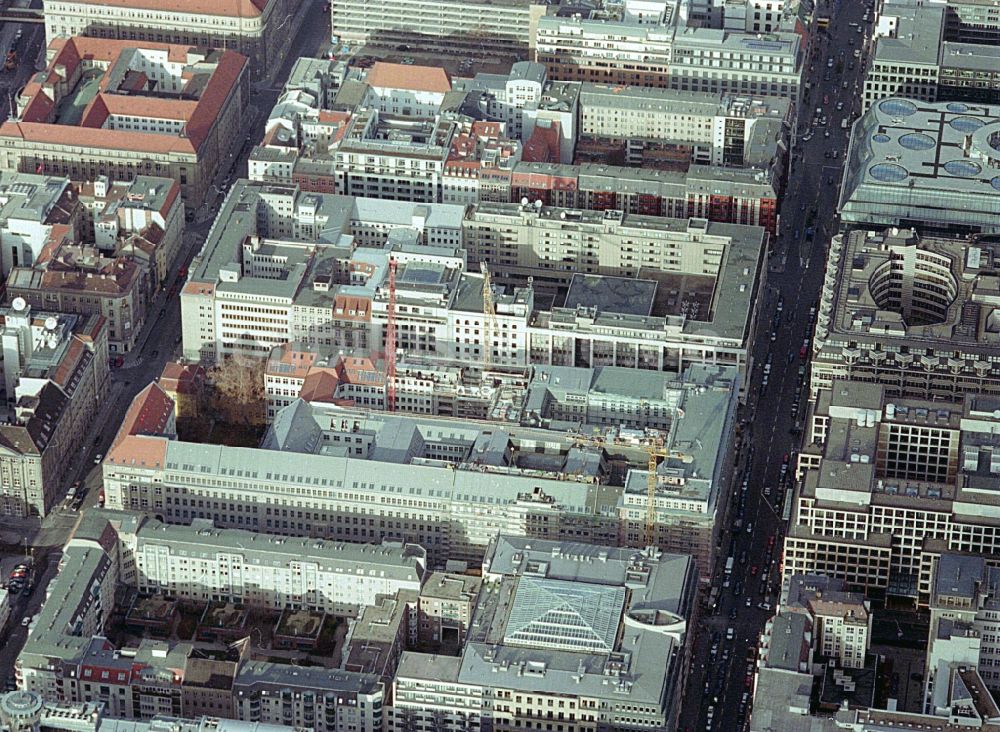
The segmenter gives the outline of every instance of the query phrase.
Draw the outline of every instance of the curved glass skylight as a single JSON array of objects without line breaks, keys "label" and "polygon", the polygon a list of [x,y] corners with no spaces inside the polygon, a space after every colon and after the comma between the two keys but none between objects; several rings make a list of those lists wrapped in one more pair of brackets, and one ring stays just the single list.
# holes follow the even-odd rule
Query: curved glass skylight
[{"label": "curved glass skylight", "polygon": [[957,131],[966,134],[974,132],[983,126],[984,122],[980,119],[972,117],[965,116],[963,117],[957,117],[949,122],[950,126]]},{"label": "curved glass skylight", "polygon": [[908,176],[908,172],[903,166],[892,163],[879,163],[869,168],[869,173],[872,178],[881,182],[898,182],[903,180]]},{"label": "curved glass skylight", "polygon": [[959,114],[967,112],[969,109],[968,105],[960,102],[951,102],[946,105],[946,109],[950,112]]},{"label": "curved glass skylight", "polygon": [[925,150],[934,148],[936,145],[936,141],[928,135],[921,133],[909,133],[899,137],[899,144],[903,147],[910,150]]},{"label": "curved glass skylight", "polygon": [[878,133],[872,136],[872,141],[879,143],[886,143],[891,141],[890,136],[883,133]]},{"label": "curved glass skylight", "polygon": [[909,116],[913,114],[917,111],[917,106],[910,101],[903,99],[889,99],[879,103],[879,110],[885,114],[897,117]]},{"label": "curved glass skylight", "polygon": [[965,160],[955,160],[944,163],[944,167],[945,171],[954,176],[961,177],[973,177],[981,173],[982,168],[979,164]]}]

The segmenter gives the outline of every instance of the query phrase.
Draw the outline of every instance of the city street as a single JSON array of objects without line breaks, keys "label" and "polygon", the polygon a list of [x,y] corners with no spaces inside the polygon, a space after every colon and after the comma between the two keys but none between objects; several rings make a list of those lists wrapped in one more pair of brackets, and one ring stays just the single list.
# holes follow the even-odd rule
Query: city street
[{"label": "city street", "polygon": [[[184,246],[177,266],[150,306],[151,317],[145,322],[138,346],[128,357],[123,368],[112,369],[109,393],[93,421],[93,438],[66,471],[66,490],[79,479],[78,511],[64,506],[52,512],[39,526],[37,519],[4,526],[7,531],[29,536],[31,545],[38,550],[49,549],[47,566],[40,566],[34,589],[30,596],[18,595],[12,608],[6,643],[0,650],[0,677],[6,678],[12,673],[14,660],[23,645],[28,630],[20,625],[23,616],[36,613],[44,598],[47,585],[55,573],[59,552],[72,533],[82,512],[98,504],[101,484],[101,469],[94,459],[106,454],[128,407],[136,394],[159,376],[166,361],[180,353],[180,302],[177,293],[184,283],[176,274],[200,249],[209,230],[225,189],[224,182],[246,175],[246,162],[252,146],[247,142],[262,139],[264,123],[281,90],[281,81],[287,77],[296,59],[302,56],[315,56],[329,39],[329,22],[319,0],[304,0],[295,21],[300,24],[301,32],[292,34],[293,44],[274,78],[277,82],[251,85],[251,109],[243,134],[233,139],[234,155],[229,166],[217,172],[215,182],[220,194],[204,203],[185,227]],[[33,37],[37,53],[43,40],[42,25],[25,25],[22,43]],[[0,43],[16,33],[11,24],[2,24],[0,32]],[[0,79],[0,85],[13,79],[12,72]],[[24,81],[30,73],[24,71]]]},{"label": "city street", "polygon": [[[799,356],[805,339],[811,337],[813,319],[809,309],[817,304],[829,240],[838,230],[836,206],[848,132],[840,127],[843,119],[851,123],[860,109],[864,59],[853,58],[853,50],[864,47],[868,29],[857,32],[866,8],[861,2],[819,9],[819,15],[830,14],[829,37],[822,32],[816,40],[807,78],[812,88],[805,93],[788,184],[780,220],[780,233],[769,267],[769,284],[763,300],[754,350],[755,364],[750,395],[743,416],[749,431],[743,439],[742,474],[736,478],[727,518],[732,532],[724,535],[715,585],[721,588],[717,609],[704,613],[696,641],[680,729],[738,731],[750,716],[749,702],[752,698],[751,658],[777,598],[780,581],[784,499],[798,444],[808,393],[807,374],[799,372],[808,363]],[[729,556],[735,557],[732,577],[727,579],[721,570]],[[742,514],[739,499],[744,478],[748,482]],[[713,721],[708,724],[707,709],[713,707]],[[825,115],[826,125],[812,123]],[[733,640],[725,640],[731,627]],[[764,369],[769,371],[765,386]]]}]

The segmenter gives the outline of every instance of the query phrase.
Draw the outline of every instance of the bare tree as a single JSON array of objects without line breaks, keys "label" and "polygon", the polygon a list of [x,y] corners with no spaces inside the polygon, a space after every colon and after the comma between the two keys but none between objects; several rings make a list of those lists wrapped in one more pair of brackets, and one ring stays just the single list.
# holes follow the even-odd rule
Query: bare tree
[{"label": "bare tree", "polygon": [[230,357],[212,369],[209,376],[213,392],[213,406],[220,420],[230,424],[263,425],[266,421],[266,405],[264,389],[264,360],[244,357]]}]

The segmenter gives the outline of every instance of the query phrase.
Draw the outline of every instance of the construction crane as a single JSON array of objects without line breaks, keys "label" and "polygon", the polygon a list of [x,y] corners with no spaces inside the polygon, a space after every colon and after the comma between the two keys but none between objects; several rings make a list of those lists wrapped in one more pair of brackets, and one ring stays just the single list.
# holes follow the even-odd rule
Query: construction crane
[{"label": "construction crane", "polygon": [[657,471],[658,459],[667,457],[667,453],[658,441],[645,446],[648,454],[647,499],[644,539],[645,546],[656,546],[656,520],[657,516],[656,507]]},{"label": "construction crane", "polygon": [[490,275],[486,261],[482,261],[479,266],[484,277],[483,288],[483,310],[485,318],[484,327],[484,345],[483,360],[484,368],[490,368],[492,361],[492,339],[499,336],[499,326],[497,320]]},{"label": "construction crane", "polygon": [[[665,449],[661,439],[655,439],[641,446],[647,452],[647,482],[646,511],[643,536],[644,546],[658,546],[656,531],[657,518],[656,503],[656,491],[658,486],[657,469],[660,460],[668,457],[672,454]],[[580,435],[576,435],[576,446],[586,445],[594,447],[605,448],[605,443],[604,439]]]},{"label": "construction crane", "polygon": [[395,259],[389,258],[389,287],[387,313],[387,329],[385,341],[386,377],[386,407],[388,412],[394,412],[396,404],[396,275],[397,264]]}]

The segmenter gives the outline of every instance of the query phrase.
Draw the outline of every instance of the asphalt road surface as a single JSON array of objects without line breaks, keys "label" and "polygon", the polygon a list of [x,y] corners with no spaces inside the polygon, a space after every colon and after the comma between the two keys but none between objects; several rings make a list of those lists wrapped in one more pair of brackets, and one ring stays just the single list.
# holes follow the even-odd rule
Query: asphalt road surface
[{"label": "asphalt road surface", "polygon": [[[830,238],[838,231],[836,205],[849,130],[840,128],[843,118],[851,124],[860,110],[866,44],[870,35],[870,25],[861,21],[867,6],[862,2],[820,4],[819,15],[830,15],[829,35],[822,33],[817,37],[807,76],[811,88],[804,97],[787,190],[781,213],[779,238],[769,263],[768,281],[754,344],[755,366],[744,416],[747,425],[741,457],[742,472],[735,480],[715,584],[721,589],[716,609],[706,611],[698,627],[680,730],[742,730],[751,716],[753,656],[765,623],[772,614],[779,589],[783,529],[782,505],[792,466],[784,467],[784,456],[791,456],[801,438],[793,431],[801,422],[808,393],[800,350],[811,335],[814,320],[809,309],[817,305]],[[729,556],[735,557],[732,577],[725,577],[721,569]],[[814,112],[820,106],[828,124],[820,126]],[[769,370],[767,384],[763,385],[765,367]],[[860,59],[854,57],[855,48],[863,51]],[[812,238],[806,234],[810,226],[816,230]],[[709,724],[708,707],[714,712]],[[730,628],[734,639],[726,640]]]}]

